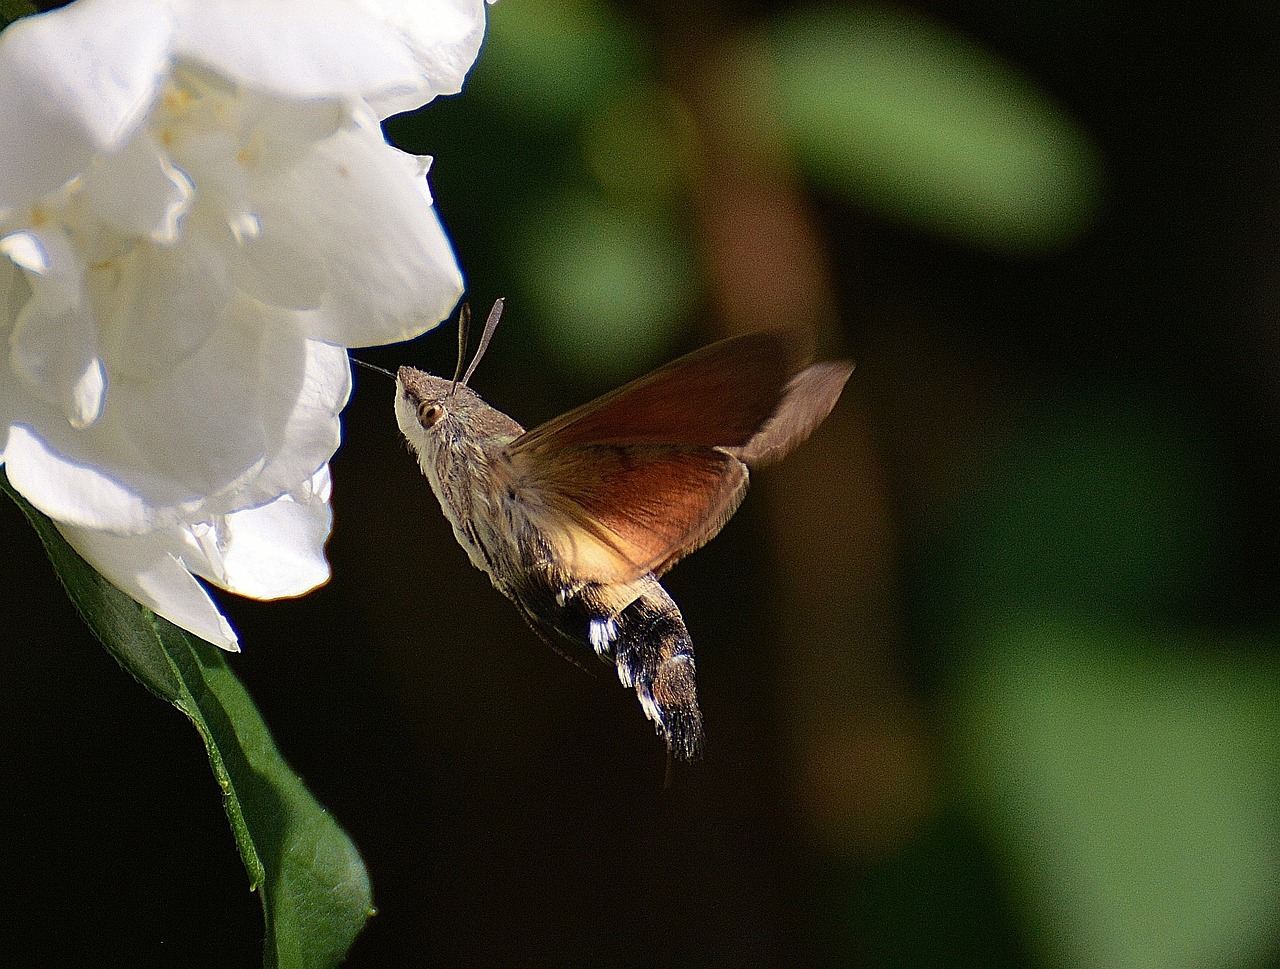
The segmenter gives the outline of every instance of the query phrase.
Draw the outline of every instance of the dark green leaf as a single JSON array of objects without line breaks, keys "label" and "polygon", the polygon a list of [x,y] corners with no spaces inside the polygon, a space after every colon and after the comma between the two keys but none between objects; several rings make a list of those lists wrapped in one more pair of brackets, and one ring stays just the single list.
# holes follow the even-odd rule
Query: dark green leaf
[{"label": "dark green leaf", "polygon": [[1273,643],[1212,641],[1045,613],[1008,619],[974,635],[956,686],[956,755],[950,759],[982,816],[995,820],[991,829],[1022,888],[1016,897],[1033,900],[1029,923],[1058,955],[1057,964],[1142,969],[1160,966],[1260,966],[1269,964],[1275,941],[1275,880],[1280,850],[1275,808],[1280,792],[1280,676]]},{"label": "dark green leaf", "polygon": [[520,251],[524,254],[521,269],[531,304],[546,323],[543,334],[550,347],[571,365],[592,371],[599,380],[622,379],[633,374],[637,361],[657,363],[694,300],[693,263],[677,232],[659,218],[634,212],[628,216],[595,199],[568,192],[554,199],[553,204],[511,219],[520,223]]},{"label": "dark green leaf", "polygon": [[189,716],[204,742],[252,888],[260,891],[266,923],[264,965],[270,969],[318,969],[338,964],[373,911],[366,871],[352,842],[314,799],[281,756],[250,697],[234,675],[222,650],[191,636],[134,602],[99,575],[67,543],[54,524],[15,492],[0,469],[0,486],[16,500],[36,529],[76,608],[116,660],[145,686]]},{"label": "dark green leaf", "polygon": [[1145,401],[1125,387],[1081,386],[1033,414],[992,463],[985,487],[975,491],[947,539],[940,543],[938,604],[944,608],[986,611],[994,603],[1033,603],[1097,614],[1142,618],[1157,614],[1176,614],[1203,594],[1203,584],[1212,573],[1227,500],[1212,473],[1212,447],[1194,417],[1170,402]]},{"label": "dark green leaf", "polygon": [[489,27],[483,55],[484,70],[477,75],[468,96],[488,101],[525,124],[544,125],[551,128],[570,127],[618,88],[646,73],[646,47],[637,29],[620,17],[610,5],[590,1],[565,4],[555,0],[523,0],[519,3],[495,5],[489,12]]}]

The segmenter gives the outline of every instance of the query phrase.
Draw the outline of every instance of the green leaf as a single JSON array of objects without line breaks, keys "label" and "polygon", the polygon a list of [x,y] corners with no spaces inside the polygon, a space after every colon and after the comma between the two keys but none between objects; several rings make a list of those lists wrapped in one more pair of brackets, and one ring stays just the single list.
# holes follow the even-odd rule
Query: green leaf
[{"label": "green leaf", "polygon": [[0,0],[0,30],[20,18],[37,12],[34,4],[20,0]]},{"label": "green leaf", "polygon": [[368,877],[354,845],[329,814],[314,799],[281,756],[250,697],[235,676],[221,650],[190,635],[131,600],[90,567],[67,543],[54,524],[16,492],[0,469],[0,486],[17,502],[36,529],[70,597],[83,618],[117,661],[150,690],[188,715],[206,745],[213,773],[224,795],[224,805],[253,890],[260,891],[266,926],[264,965],[269,969],[320,969],[338,964],[373,911]]},{"label": "green leaf", "polygon": [[1045,614],[993,624],[968,653],[957,681],[955,765],[1019,879],[1028,922],[1056,966],[1155,969],[1174,966],[1262,966],[1274,960],[1280,865],[1280,670],[1273,642],[1214,640]]},{"label": "green leaf", "polygon": [[773,70],[756,73],[756,83],[772,86],[756,96],[774,108],[786,138],[813,177],[887,215],[983,247],[1018,251],[1057,247],[1070,241],[1090,220],[1100,197],[1102,177],[1100,155],[1081,128],[1043,91],[1011,67],[967,39],[914,14],[879,7],[854,5],[799,8],[772,31]]}]

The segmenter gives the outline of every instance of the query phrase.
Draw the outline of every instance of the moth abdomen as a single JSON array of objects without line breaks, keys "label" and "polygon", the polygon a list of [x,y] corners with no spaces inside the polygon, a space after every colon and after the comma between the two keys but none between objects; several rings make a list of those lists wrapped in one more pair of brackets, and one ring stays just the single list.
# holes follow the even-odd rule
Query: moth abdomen
[{"label": "moth abdomen", "polygon": [[526,618],[547,637],[553,633],[615,666],[621,684],[634,689],[645,713],[676,759],[690,761],[700,758],[703,747],[702,716],[697,702],[696,667],[692,641],[676,604],[651,573],[625,587],[625,606],[618,611],[621,588],[593,582],[575,588],[555,583],[525,583],[514,596]]},{"label": "moth abdomen", "polygon": [[622,683],[633,687],[646,714],[677,760],[692,761],[701,757],[703,746],[702,716],[697,702],[696,665],[692,642],[678,607],[655,578],[649,576],[639,597],[612,620],[614,634],[610,649]]}]

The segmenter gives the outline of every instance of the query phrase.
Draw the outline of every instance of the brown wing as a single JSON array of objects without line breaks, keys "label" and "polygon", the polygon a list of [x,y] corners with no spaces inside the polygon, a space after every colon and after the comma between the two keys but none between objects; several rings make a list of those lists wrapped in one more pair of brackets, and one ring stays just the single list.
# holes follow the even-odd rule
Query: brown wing
[{"label": "brown wing", "polygon": [[509,447],[512,454],[529,454],[547,448],[557,449],[576,444],[679,444],[728,447],[745,445],[774,411],[796,366],[789,348],[795,344],[785,334],[767,331],[724,340],[687,355],[526,433]]},{"label": "brown wing", "polygon": [[[556,548],[564,564],[581,580],[627,582],[649,571],[659,574],[713,537],[741,503],[749,477],[743,456],[766,458],[797,445],[832,408],[843,379],[817,408],[799,403],[813,383],[812,367],[795,376],[794,337],[767,331],[729,339],[699,350],[520,436],[506,448],[516,485],[533,522]],[[818,380],[825,392],[833,379]]]},{"label": "brown wing", "polygon": [[737,508],[746,492],[748,468],[727,452],[696,446],[628,445],[578,445],[563,449],[551,460],[515,459],[520,493],[527,498],[522,504],[538,530],[554,547],[559,558],[578,580],[612,583],[628,582],[650,571],[661,574],[677,561],[713,537]]}]

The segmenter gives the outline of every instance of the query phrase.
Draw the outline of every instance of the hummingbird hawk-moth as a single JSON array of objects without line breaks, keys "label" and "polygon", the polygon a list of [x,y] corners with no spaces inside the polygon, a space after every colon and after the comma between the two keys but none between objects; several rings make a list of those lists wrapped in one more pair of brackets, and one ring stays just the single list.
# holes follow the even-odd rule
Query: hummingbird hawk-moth
[{"label": "hummingbird hawk-moth", "polygon": [[458,367],[451,380],[404,366],[395,374],[397,422],[469,559],[545,639],[565,639],[615,665],[622,684],[635,690],[643,709],[675,759],[697,760],[703,749],[703,725],[697,698],[693,645],[680,612],[658,579],[679,560],[715,536],[744,498],[750,469],[780,459],[809,436],[834,406],[853,368],[848,361],[796,366],[792,338],[768,331],[726,339],[687,355],[530,431],[484,401],[467,385],[496,327],[503,303],[499,299],[490,314],[477,352],[461,378],[466,312],[460,326]]}]

